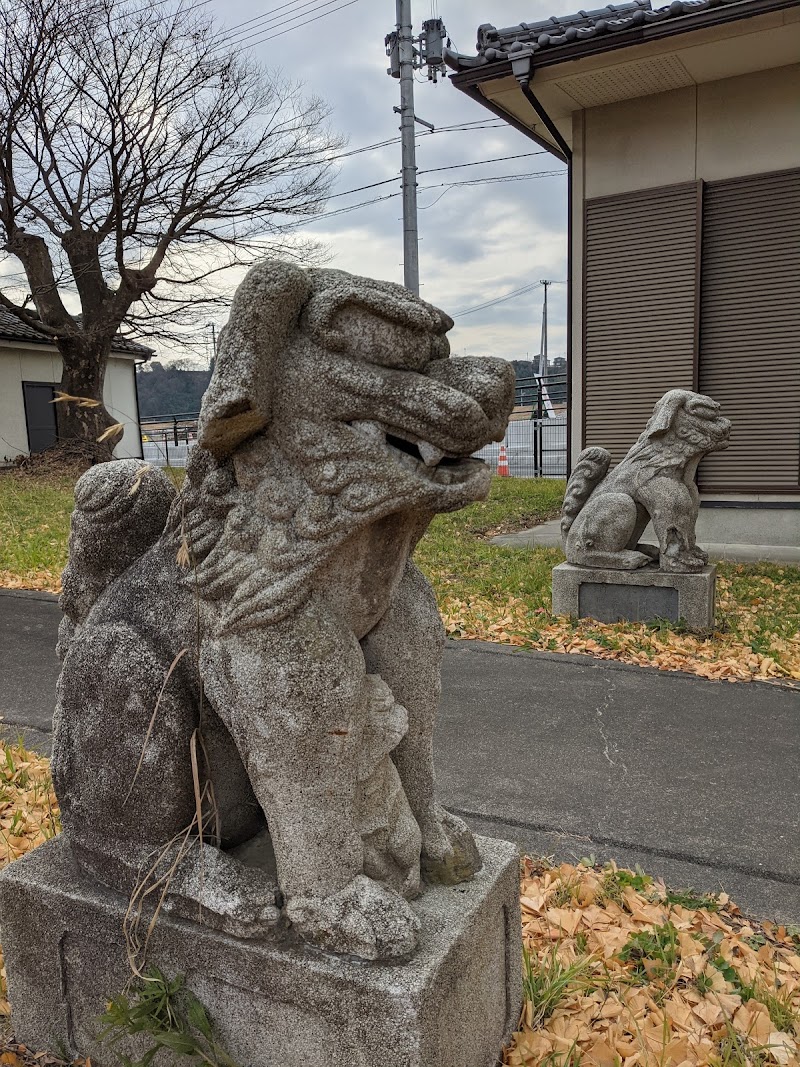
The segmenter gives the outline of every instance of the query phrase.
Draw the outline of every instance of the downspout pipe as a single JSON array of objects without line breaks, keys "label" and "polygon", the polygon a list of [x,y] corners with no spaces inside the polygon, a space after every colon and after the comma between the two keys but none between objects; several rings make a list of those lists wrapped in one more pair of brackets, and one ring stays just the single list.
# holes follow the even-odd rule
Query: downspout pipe
[{"label": "downspout pipe", "polygon": [[567,424],[566,429],[567,445],[566,449],[567,465],[566,473],[568,478],[571,472],[571,443],[573,379],[573,331],[572,327],[573,293],[573,152],[531,88],[530,84],[533,74],[532,54],[528,53],[512,59],[512,70],[526,99],[555,142],[568,167],[568,177],[567,290]]},{"label": "downspout pipe", "polygon": [[518,57],[514,57],[512,61],[512,72],[519,83],[523,94],[545,127],[553,138],[568,164],[572,157],[572,150],[532,90],[530,84],[533,74],[532,53],[523,53]]}]

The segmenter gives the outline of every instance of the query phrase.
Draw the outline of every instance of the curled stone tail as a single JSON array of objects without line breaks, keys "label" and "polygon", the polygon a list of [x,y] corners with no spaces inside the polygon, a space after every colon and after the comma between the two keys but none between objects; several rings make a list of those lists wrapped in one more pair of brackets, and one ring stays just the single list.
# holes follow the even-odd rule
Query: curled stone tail
[{"label": "curled stone tail", "polygon": [[69,563],[62,574],[61,608],[71,623],[70,632],[84,622],[94,604],[105,589],[137,559],[145,553],[161,536],[176,491],[162,472],[139,460],[126,459],[98,464],[82,475],[75,487],[75,507],[71,521]]},{"label": "curled stone tail", "polygon": [[561,528],[562,541],[566,543],[567,534],[574,521],[595,488],[607,474],[611,459],[609,451],[601,447],[594,446],[583,450],[580,454],[567,485],[562,511]]}]

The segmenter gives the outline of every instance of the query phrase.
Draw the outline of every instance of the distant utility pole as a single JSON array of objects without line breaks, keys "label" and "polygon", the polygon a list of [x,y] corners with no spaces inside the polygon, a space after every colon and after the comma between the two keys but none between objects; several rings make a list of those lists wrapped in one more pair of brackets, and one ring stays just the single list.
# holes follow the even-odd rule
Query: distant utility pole
[{"label": "distant utility pole", "polygon": [[540,280],[540,284],[544,287],[544,295],[542,319],[542,328],[540,348],[539,373],[540,377],[546,376],[548,365],[547,340],[548,326],[547,322],[548,300],[548,287],[554,283],[550,280]]},{"label": "distant utility pole", "polygon": [[401,100],[399,111],[401,118],[400,130],[401,134],[404,248],[404,284],[415,294],[419,295],[419,245],[417,203],[417,177],[415,121],[433,130],[434,126],[414,116],[414,70],[427,65],[429,79],[435,81],[444,70],[443,41],[446,35],[442,19],[431,19],[423,24],[423,34],[418,38],[414,38],[411,10],[411,0],[396,0],[396,30],[385,38],[387,53],[390,59],[389,75],[399,79]]},{"label": "distant utility pole", "polygon": [[210,362],[210,368],[214,366],[216,359],[217,349],[216,327],[214,322],[210,322],[206,324],[211,329],[212,345],[212,354]]}]

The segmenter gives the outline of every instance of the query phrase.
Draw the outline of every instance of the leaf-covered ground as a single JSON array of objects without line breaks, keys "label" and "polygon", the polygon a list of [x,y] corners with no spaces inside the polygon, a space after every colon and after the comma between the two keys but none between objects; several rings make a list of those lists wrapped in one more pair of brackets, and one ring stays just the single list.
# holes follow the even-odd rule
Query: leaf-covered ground
[{"label": "leaf-covered ground", "polygon": [[[670,891],[640,871],[564,865],[525,859],[522,866],[521,899],[525,951],[524,986],[526,998],[519,1028],[503,1060],[510,1067],[698,1067],[765,1067],[800,1064],[800,929],[745,920],[729,899]],[[0,868],[58,832],[59,820],[47,760],[20,747],[0,743]],[[64,1062],[50,1051],[30,1050],[13,1041],[3,968],[0,979],[0,1063],[12,1067],[56,1067]]]},{"label": "leaf-covered ground", "polygon": [[[766,564],[719,564],[717,630],[706,639],[684,632],[676,625],[605,624],[552,617],[550,595],[551,569],[564,558],[557,549],[514,550],[490,544],[492,534],[528,528],[558,514],[565,484],[558,480],[494,479],[490,498],[458,512],[437,517],[417,548],[416,558],[434,585],[448,633],[453,637],[474,638],[533,649],[586,654],[669,670],[683,670],[713,679],[746,680],[760,679],[791,684],[800,681],[800,567]],[[72,502],[72,484],[67,480],[0,472],[0,587],[57,590],[66,557],[66,546]]]},{"label": "leaf-covered ground", "polygon": [[762,1067],[800,1064],[800,929],[746,920],[727,896],[701,896],[690,891],[673,892],[640,871],[619,870],[611,863],[601,870],[587,865],[554,867],[527,859],[523,864],[521,896],[527,996],[520,1028],[503,1061],[510,1067],[579,1067],[700,1067]]}]

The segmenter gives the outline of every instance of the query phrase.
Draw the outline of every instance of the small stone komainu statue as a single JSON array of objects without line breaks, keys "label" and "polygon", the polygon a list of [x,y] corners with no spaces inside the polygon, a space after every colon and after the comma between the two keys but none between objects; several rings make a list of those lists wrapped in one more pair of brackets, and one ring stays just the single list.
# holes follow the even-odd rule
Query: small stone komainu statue
[{"label": "small stone komainu statue", "polygon": [[[656,562],[663,571],[688,573],[702,571],[709,559],[696,545],[695,532],[700,497],[695,482],[698,465],[706,454],[727,448],[732,423],[720,414],[720,405],[711,398],[688,390],[675,390],[668,391],[657,403],[646,429],[622,461],[609,473],[610,453],[602,447],[589,447],[580,454],[568,483],[562,514],[561,529],[567,562],[578,566],[626,570],[634,570]],[[638,543],[650,519],[658,539],[658,547]]]}]

